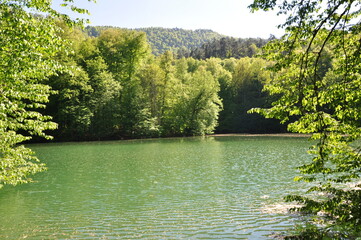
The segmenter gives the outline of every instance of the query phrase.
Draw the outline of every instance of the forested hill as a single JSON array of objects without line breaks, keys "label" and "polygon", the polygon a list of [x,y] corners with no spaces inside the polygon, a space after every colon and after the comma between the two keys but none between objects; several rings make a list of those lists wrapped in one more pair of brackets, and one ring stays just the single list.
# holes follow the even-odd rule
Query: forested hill
[{"label": "forested hill", "polygon": [[179,50],[186,50],[196,48],[201,46],[205,43],[209,42],[213,40],[222,38],[224,36],[211,30],[200,29],[196,30],[187,30],[178,28],[174,28],[170,29],[156,27],[158,28],[145,28],[135,29],[146,33],[149,42],[153,50],[153,53],[157,55],[161,54],[168,50],[169,50],[175,53]]},{"label": "forested hill", "polygon": [[[225,37],[225,36],[215,32],[211,30],[202,29],[194,30],[188,30],[177,28],[170,28],[153,27],[149,28],[139,28],[133,30],[145,32],[147,36],[148,41],[153,50],[153,54],[158,55],[163,53],[168,50],[174,52],[186,52],[192,49],[200,47],[204,44]],[[98,37],[102,30],[116,27],[104,26],[87,26],[85,29],[88,35],[94,37]]]}]

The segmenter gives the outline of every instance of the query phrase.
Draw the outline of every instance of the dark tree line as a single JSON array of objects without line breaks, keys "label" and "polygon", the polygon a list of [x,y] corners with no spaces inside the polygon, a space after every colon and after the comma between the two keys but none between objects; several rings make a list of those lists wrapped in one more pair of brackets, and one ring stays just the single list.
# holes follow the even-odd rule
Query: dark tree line
[{"label": "dark tree line", "polygon": [[248,38],[244,39],[240,38],[224,37],[207,42],[203,44],[199,47],[188,49],[180,49],[178,52],[178,57],[191,57],[197,59],[205,59],[213,57],[224,59],[229,58],[235,58],[252,57],[260,53],[261,49],[266,43],[275,38],[272,35],[269,39],[253,38]]}]

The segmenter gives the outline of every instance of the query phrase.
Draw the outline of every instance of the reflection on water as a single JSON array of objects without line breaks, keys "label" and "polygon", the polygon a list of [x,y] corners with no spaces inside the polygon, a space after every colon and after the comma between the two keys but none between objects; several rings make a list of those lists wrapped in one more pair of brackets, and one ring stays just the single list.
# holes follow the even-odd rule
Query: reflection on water
[{"label": "reflection on water", "polygon": [[264,213],[273,214],[286,214],[291,210],[289,209],[301,207],[301,205],[297,204],[278,203],[277,203],[273,204],[267,204],[263,206],[260,210]]},{"label": "reflection on water", "polygon": [[109,142],[50,144],[35,145],[31,146],[47,164],[49,171],[39,174],[34,178],[39,182],[16,187],[7,187],[0,192],[0,239],[26,238],[31,239],[202,239],[266,239],[273,233],[285,230],[294,224],[295,219],[279,212],[265,211],[266,206],[276,206],[282,202],[282,197],[289,193],[302,190],[302,185],[292,180],[296,173],[295,168],[308,158],[306,152],[308,144],[306,140],[301,138],[259,137],[209,137],[203,138],[168,139]]}]

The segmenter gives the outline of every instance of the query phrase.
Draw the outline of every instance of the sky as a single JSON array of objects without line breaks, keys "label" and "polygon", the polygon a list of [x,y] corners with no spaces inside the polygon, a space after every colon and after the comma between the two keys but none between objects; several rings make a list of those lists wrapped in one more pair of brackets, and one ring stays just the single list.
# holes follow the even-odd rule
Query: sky
[{"label": "sky", "polygon": [[[156,27],[173,28],[181,28],[190,30],[203,29],[210,29],[214,31],[228,36],[245,38],[252,37],[268,38],[272,34],[279,38],[282,34],[283,30],[277,29],[277,25],[284,23],[284,17],[276,16],[276,12],[265,12],[261,11],[253,13],[247,7],[253,0],[99,0],[95,3],[90,3],[85,0],[77,0],[74,5],[90,10],[90,15],[84,17],[90,20],[90,25],[95,26],[113,26],[127,28]],[[54,0],[54,7],[60,11],[69,14],[69,11],[59,10],[63,8],[57,7],[62,1],[60,0]],[[76,16],[71,13],[70,15]]]}]

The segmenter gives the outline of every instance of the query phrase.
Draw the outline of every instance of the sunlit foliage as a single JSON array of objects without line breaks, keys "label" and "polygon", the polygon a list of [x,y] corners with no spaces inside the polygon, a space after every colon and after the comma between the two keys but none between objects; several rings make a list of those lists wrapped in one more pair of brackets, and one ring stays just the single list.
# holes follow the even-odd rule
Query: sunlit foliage
[{"label": "sunlit foliage", "polygon": [[265,10],[278,8],[280,14],[287,14],[288,18],[282,26],[286,29],[286,35],[280,40],[268,45],[267,52],[268,59],[274,63],[273,70],[278,73],[276,78],[265,88],[272,94],[282,96],[274,102],[272,108],[254,110],[268,117],[280,119],[284,122],[289,122],[288,129],[295,132],[312,134],[312,138],[316,143],[309,152],[314,156],[312,162],[300,167],[301,176],[295,179],[314,183],[314,187],[310,188],[308,193],[316,192],[321,193],[325,197],[297,196],[289,196],[287,200],[300,202],[305,205],[298,210],[315,214],[320,213],[326,214],[332,222],[349,230],[360,229],[361,219],[361,211],[360,207],[361,197],[359,181],[361,172],[360,138],[361,134],[361,69],[360,52],[361,48],[360,1],[262,1],[256,0],[251,6],[254,10],[261,9]]},{"label": "sunlit foliage", "polygon": [[[59,29],[56,25],[56,19],[61,18],[70,25],[75,24],[67,16],[59,14],[51,8],[51,1],[19,0],[11,1],[5,0],[0,2],[0,122],[0,187],[6,184],[14,185],[31,181],[28,175],[44,170],[45,166],[39,163],[37,158],[33,154],[31,150],[19,144],[36,136],[52,138],[44,131],[56,128],[56,124],[50,121],[51,117],[40,114],[39,109],[44,108],[52,91],[43,81],[57,70],[66,69],[54,59],[58,53],[67,51],[67,44],[57,34]],[[84,11],[73,6],[73,10],[83,13]],[[47,17],[41,17],[35,13],[47,14]]]}]

